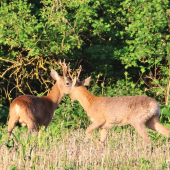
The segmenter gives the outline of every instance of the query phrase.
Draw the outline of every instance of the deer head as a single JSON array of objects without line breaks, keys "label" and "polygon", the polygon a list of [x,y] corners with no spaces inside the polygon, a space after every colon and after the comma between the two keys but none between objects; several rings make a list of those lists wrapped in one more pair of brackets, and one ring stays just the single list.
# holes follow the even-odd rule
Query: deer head
[{"label": "deer head", "polygon": [[55,80],[56,80],[59,87],[60,91],[61,92],[65,94],[69,94],[71,91],[71,89],[72,85],[71,87],[72,82],[71,81],[67,76],[67,70],[69,65],[70,64],[66,65],[65,60],[65,58],[62,64],[61,59],[59,64],[61,65],[63,72],[63,76],[60,76],[53,68],[51,71],[51,77]]},{"label": "deer head", "polygon": [[[74,78],[70,76],[70,79],[71,78],[73,82],[72,83],[72,87],[71,91],[70,96],[71,101],[73,101],[77,100],[76,95],[77,97],[76,93],[76,89],[82,86],[88,86],[90,82],[91,78],[91,76],[82,81],[79,82],[78,80],[82,69],[81,64],[80,67],[77,73],[78,73],[78,76],[73,79]],[[70,73],[68,74],[70,75]]]}]

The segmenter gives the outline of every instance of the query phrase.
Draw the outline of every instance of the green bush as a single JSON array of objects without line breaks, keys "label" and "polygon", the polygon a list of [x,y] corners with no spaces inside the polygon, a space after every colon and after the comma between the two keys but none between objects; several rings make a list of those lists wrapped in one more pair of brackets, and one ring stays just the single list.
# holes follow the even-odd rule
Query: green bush
[{"label": "green bush", "polygon": [[161,104],[161,109],[160,122],[168,128],[170,129],[170,106],[162,105]]},{"label": "green bush", "polygon": [[[116,0],[114,2],[110,0],[105,0],[101,1],[91,0],[58,1],[46,0],[39,1],[27,0],[22,1],[18,0],[0,1],[0,84],[0,94],[1,104],[8,107],[13,99],[22,94],[30,94],[37,95],[41,93],[45,94],[51,86],[50,69],[53,68],[59,71],[58,60],[65,58],[66,62],[70,62],[74,73],[81,63],[83,70],[81,76],[83,78],[92,75],[91,91],[101,91],[100,95],[117,96],[126,95],[145,94],[155,99],[164,105],[169,105],[170,80],[170,60],[169,53],[170,45],[169,41],[170,39],[169,32],[170,26],[169,22],[170,18],[170,6],[168,0],[161,1],[151,0],[144,1]],[[60,121],[62,117],[61,112],[65,115],[64,106],[70,104],[66,99],[63,109],[61,106],[56,112]],[[66,108],[69,110],[71,119],[67,122],[77,127],[76,123],[70,121],[74,118],[69,106]],[[84,113],[81,108],[75,116],[76,120],[79,116],[83,121],[85,119],[79,115]],[[79,104],[75,103],[75,108],[80,109]],[[63,119],[68,119],[68,117],[63,116]]]},{"label": "green bush", "polygon": [[69,98],[70,97],[66,96],[59,105],[57,109],[56,109],[53,117],[52,124],[60,124],[65,128],[73,128],[77,129],[80,128],[84,128],[88,126],[89,122],[88,118],[86,113],[79,103],[76,101],[72,103]]},{"label": "green bush", "polygon": [[9,114],[9,108],[6,106],[2,106],[4,105],[0,104],[0,126],[2,126],[7,120],[7,118]]}]

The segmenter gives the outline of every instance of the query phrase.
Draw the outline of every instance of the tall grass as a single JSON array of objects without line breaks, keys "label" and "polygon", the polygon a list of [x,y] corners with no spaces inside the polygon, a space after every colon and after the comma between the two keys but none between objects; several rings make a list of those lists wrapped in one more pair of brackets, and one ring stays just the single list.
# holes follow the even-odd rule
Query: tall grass
[{"label": "tall grass", "polygon": [[[141,170],[150,169],[154,170],[169,169],[170,167],[170,156],[169,143],[168,139],[156,133],[150,133],[152,139],[150,144],[145,144],[140,136],[134,131],[133,127],[129,126],[124,128],[114,128],[110,131],[104,149],[99,146],[90,138],[85,134],[85,130],[80,128],[76,130],[69,129],[65,129],[60,126],[51,126],[45,131],[43,127],[39,135],[34,132],[31,136],[26,132],[27,128],[20,128],[16,127],[13,131],[17,139],[12,135],[12,139],[14,140],[14,147],[12,141],[8,143],[8,147],[5,145],[7,137],[7,128],[3,128],[1,131],[2,136],[0,138],[0,170],[15,170],[19,169],[34,170],[43,170],[62,169],[69,170],[80,169],[85,170],[90,169],[94,170],[127,169],[133,170],[134,169],[143,169]],[[100,132],[96,130],[92,134],[97,138],[99,138]]]}]

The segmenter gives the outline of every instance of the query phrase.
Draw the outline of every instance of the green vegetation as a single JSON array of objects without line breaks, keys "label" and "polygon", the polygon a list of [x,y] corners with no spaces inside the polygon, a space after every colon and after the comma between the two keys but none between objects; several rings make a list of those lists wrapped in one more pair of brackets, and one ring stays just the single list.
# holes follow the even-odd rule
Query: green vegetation
[{"label": "green vegetation", "polygon": [[57,62],[60,59],[66,58],[66,62],[71,62],[71,67],[73,71],[81,64],[84,70],[81,75],[82,78],[92,75],[92,85],[98,85],[101,89],[113,88],[118,81],[124,83],[121,85],[126,85],[126,89],[139,89],[139,93],[145,93],[149,96],[156,98],[162,104],[168,105],[169,101],[170,74],[169,53],[170,45],[169,40],[170,5],[168,0],[160,1],[146,0],[132,1],[126,0],[122,1],[116,0],[114,2],[109,0],[98,1],[94,0],[85,0],[87,1],[77,0],[72,1],[58,0],[54,1],[50,0],[26,0],[22,1],[18,0],[4,0],[0,2],[0,15],[1,19],[0,28],[0,84],[1,94],[0,98],[3,105],[9,106],[9,104],[16,96],[27,93],[37,95],[42,92],[46,93],[51,85],[51,80],[49,74],[51,68],[59,69]]},{"label": "green vegetation", "polygon": [[148,131],[152,139],[152,144],[148,145],[144,145],[141,139],[131,127],[115,128],[109,135],[107,142],[107,146],[104,150],[96,149],[95,143],[86,136],[84,130],[90,123],[85,112],[78,102],[71,103],[68,95],[63,99],[55,113],[53,119],[47,132],[42,131],[42,136],[38,137],[34,134],[30,137],[26,132],[28,128],[22,128],[16,127],[11,142],[6,144],[9,107],[12,100],[18,96],[23,94],[46,95],[52,87],[53,82],[50,76],[50,69],[60,70],[58,63],[59,59],[66,59],[66,62],[70,62],[73,76],[77,68],[82,65],[83,70],[81,74],[80,80],[92,75],[91,85],[88,88],[92,93],[98,96],[110,96],[147,95],[157,100],[161,105],[161,111],[160,122],[170,129],[170,108],[169,104],[170,80],[170,37],[169,33],[170,27],[170,5],[169,0],[140,0],[136,1],[126,0],[104,0],[100,1],[96,0],[71,0],[73,1],[59,0],[0,0],[0,129],[0,166],[13,170],[27,168],[30,169],[56,169],[56,167],[66,169],[165,169],[169,168],[169,144],[167,139],[153,131]]}]

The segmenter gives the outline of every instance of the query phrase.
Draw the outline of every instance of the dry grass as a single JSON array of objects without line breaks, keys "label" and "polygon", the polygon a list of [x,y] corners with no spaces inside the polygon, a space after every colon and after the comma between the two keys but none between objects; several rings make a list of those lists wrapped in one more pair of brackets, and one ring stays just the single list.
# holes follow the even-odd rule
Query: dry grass
[{"label": "dry grass", "polygon": [[[72,130],[63,130],[58,133],[52,129],[48,128],[47,132],[43,131],[39,137],[35,134],[32,135],[29,140],[29,135],[21,130],[21,136],[19,133],[17,134],[18,129],[14,129],[14,134],[20,136],[20,143],[15,142],[15,146],[16,150],[13,148],[9,149],[3,144],[0,149],[0,170],[13,170],[20,169],[25,170],[36,169],[34,170],[69,169],[71,170],[76,169],[80,169],[84,170],[91,169],[93,170],[128,169],[132,170],[135,169],[149,169],[154,170],[169,169],[170,165],[170,155],[169,144],[168,140],[161,136],[158,136],[159,140],[155,139],[152,139],[152,143],[148,144],[143,143],[142,138],[130,127],[129,127],[119,132],[111,130],[107,139],[105,148],[101,148],[96,145],[96,143],[86,136],[84,129]],[[95,137],[99,136],[99,132],[98,131],[94,132]],[[4,140],[7,136],[5,134],[2,140]],[[30,148],[33,148],[31,154],[30,153]],[[28,158],[31,156],[31,159]]]}]

